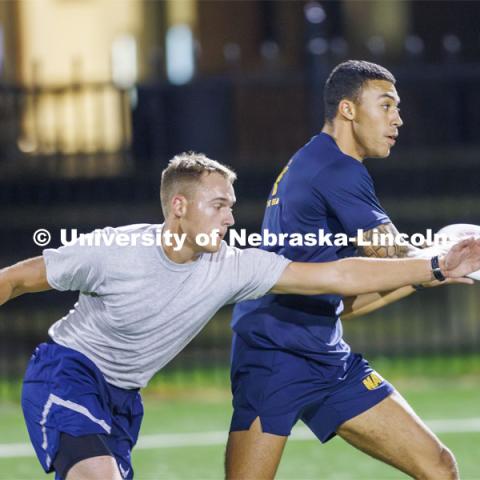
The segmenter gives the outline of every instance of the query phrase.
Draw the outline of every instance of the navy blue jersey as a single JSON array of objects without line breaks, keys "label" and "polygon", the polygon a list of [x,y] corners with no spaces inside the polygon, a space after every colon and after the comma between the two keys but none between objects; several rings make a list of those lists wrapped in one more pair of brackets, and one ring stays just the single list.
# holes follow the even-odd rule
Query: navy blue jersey
[{"label": "navy blue jersey", "polygon": [[[321,132],[296,153],[277,178],[267,203],[262,229],[277,234],[286,233],[313,234],[318,238],[319,229],[326,235],[345,234],[355,238],[359,229],[368,230],[390,221],[376,197],[372,179],[362,163],[341,152],[332,137]],[[239,303],[234,310],[232,324],[234,330],[247,344],[261,348],[278,348],[313,358],[331,365],[342,365],[351,350],[342,339],[342,328],[339,316],[343,308],[342,298],[337,295],[304,296],[294,295],[268,295],[257,300]],[[265,246],[261,248],[275,252],[295,261],[306,262],[325,262],[355,255],[355,247],[351,244],[344,246],[317,245],[313,246],[291,246],[287,240],[284,246]]]}]

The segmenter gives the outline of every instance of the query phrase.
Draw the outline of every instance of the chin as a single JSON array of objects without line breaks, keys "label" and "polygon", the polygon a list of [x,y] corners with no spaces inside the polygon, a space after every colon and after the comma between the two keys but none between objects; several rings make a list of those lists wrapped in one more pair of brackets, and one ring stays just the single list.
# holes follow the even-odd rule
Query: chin
[{"label": "chin", "polygon": [[385,158],[389,157],[391,152],[391,148],[388,148],[382,151],[373,152],[366,158]]},{"label": "chin", "polygon": [[203,254],[204,253],[214,253],[218,252],[221,248],[221,241],[219,241],[217,245],[212,245],[210,244],[202,247]]}]

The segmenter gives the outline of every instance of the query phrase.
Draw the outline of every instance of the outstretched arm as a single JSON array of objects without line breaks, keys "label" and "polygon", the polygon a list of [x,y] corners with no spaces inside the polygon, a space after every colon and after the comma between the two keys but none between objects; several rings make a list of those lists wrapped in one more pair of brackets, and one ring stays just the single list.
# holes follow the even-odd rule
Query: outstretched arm
[{"label": "outstretched arm", "polygon": [[25,293],[38,292],[52,289],[47,281],[45,264],[42,256],[38,256],[18,263],[0,270],[0,306],[9,300]]},{"label": "outstretched arm", "polygon": [[[272,293],[313,295],[330,293],[346,296],[352,296],[367,293],[394,290],[404,286],[431,281],[433,277],[430,260],[416,259],[375,259],[350,258],[332,262],[315,264],[292,262],[286,269],[272,290]],[[440,267],[445,277],[454,278],[462,277],[480,268],[480,240],[467,239],[454,246],[445,257],[440,258]]]},{"label": "outstretched arm", "polygon": [[429,260],[424,260],[404,259],[404,260],[350,258],[326,263],[305,263],[291,262],[272,290],[273,293],[284,293],[310,295],[326,294],[328,293],[349,296],[395,289],[416,282],[425,282],[433,279]]}]

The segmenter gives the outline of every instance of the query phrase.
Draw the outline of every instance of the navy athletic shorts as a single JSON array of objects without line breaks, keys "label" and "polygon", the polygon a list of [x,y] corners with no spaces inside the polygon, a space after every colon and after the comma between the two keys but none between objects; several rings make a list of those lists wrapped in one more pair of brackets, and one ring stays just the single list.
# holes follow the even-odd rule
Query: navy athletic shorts
[{"label": "navy athletic shorts", "polygon": [[101,434],[116,460],[123,477],[127,479],[133,478],[133,469],[131,465],[131,451],[137,440],[143,415],[143,405],[138,389],[130,390],[122,389],[107,383],[103,375],[93,362],[78,351],[51,342],[40,344],[36,349],[27,367],[22,390],[22,407],[30,438],[39,460],[46,473],[54,470],[53,464],[58,451],[61,432],[77,437],[88,435]]},{"label": "navy athletic shorts", "polygon": [[235,334],[231,374],[234,412],[231,423],[230,431],[248,430],[255,418],[260,417],[263,432],[284,436],[290,435],[292,428],[300,418],[323,443],[334,437],[340,425],[377,404],[392,393],[395,389],[369,366],[368,362],[358,354],[351,354],[345,368],[328,365],[284,351],[253,348],[246,344],[239,336]]}]

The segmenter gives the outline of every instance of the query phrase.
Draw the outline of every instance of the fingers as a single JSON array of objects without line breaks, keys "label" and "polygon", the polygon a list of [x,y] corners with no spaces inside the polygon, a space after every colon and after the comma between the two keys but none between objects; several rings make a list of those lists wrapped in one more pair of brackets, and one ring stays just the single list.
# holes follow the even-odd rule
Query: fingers
[{"label": "fingers", "polygon": [[458,278],[450,278],[448,279],[444,282],[442,283],[449,284],[459,284],[472,285],[475,283],[472,279],[464,277],[460,277]]},{"label": "fingers", "polygon": [[474,238],[470,237],[459,242],[454,246],[457,247],[459,252],[463,250],[465,250],[469,248],[473,248],[474,247],[476,242]]},{"label": "fingers", "polygon": [[477,251],[480,247],[480,241],[470,237],[459,242],[454,245],[448,252],[447,257],[451,258],[451,254],[460,255],[464,253],[468,254],[472,254]]},{"label": "fingers", "polygon": [[464,240],[459,242],[452,246],[446,254],[445,260],[448,268],[448,265],[451,261],[452,257],[459,256],[463,253],[463,251],[469,248],[470,239],[466,239]]},{"label": "fingers", "polygon": [[470,243],[471,243],[472,239],[470,238],[465,238],[465,239],[458,242],[453,246],[455,247],[462,248]]},{"label": "fingers", "polygon": [[[480,240],[470,237],[459,242],[453,247],[444,259],[444,265],[445,269],[444,273],[447,277],[459,279],[469,273],[478,270],[480,267]],[[457,283],[467,283],[462,281]]]}]

